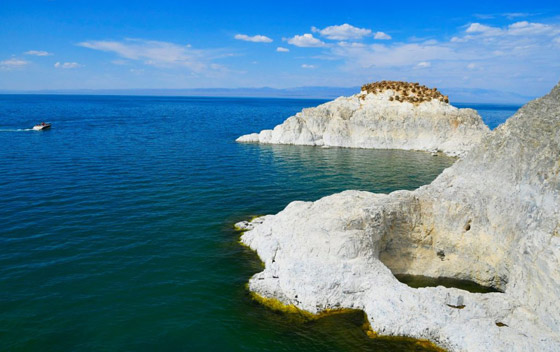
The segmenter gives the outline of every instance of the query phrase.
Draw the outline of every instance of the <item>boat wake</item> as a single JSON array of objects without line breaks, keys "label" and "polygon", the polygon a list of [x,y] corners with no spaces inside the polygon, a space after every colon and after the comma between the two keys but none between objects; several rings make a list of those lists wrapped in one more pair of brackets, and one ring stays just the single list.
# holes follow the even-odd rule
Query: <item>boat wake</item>
[{"label": "boat wake", "polygon": [[27,129],[0,129],[0,132],[20,132],[33,131],[32,127]]}]

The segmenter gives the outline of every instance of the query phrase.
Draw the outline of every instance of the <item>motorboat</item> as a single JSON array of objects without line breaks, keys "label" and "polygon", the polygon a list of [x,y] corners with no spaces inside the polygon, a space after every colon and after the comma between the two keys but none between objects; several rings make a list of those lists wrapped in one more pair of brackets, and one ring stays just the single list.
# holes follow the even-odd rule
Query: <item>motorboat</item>
[{"label": "motorboat", "polygon": [[42,122],[42,123],[35,125],[32,129],[36,131],[41,131],[46,130],[51,128],[51,124],[49,123]]}]

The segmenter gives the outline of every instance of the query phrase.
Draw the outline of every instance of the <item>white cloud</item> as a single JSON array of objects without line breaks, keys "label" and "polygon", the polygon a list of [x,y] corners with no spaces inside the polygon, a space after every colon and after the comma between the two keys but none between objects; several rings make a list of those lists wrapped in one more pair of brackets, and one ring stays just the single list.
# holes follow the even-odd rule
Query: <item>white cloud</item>
[{"label": "white cloud", "polygon": [[554,26],[537,23],[532,23],[525,21],[521,21],[510,25],[508,28],[508,34],[513,35],[528,35],[551,34],[556,34],[560,33],[557,28],[554,27]]},{"label": "white cloud", "polygon": [[315,27],[312,27],[312,31],[320,34],[320,35],[332,40],[343,40],[362,39],[363,37],[371,35],[372,31],[369,29],[355,27],[346,23],[341,25],[330,26],[323,29],[319,29]]},{"label": "white cloud", "polygon": [[465,32],[468,33],[477,33],[489,35],[499,35],[502,31],[498,28],[489,26],[478,23],[471,23]]},{"label": "white cloud", "polygon": [[300,66],[305,69],[315,69],[316,67],[315,65],[303,64]]},{"label": "white cloud", "polygon": [[277,47],[276,51],[279,52],[289,52],[290,50],[288,48],[282,47]]},{"label": "white cloud", "polygon": [[[369,77],[374,76],[384,79],[411,80],[433,82],[439,86],[453,86],[457,81],[469,76],[465,86],[516,91],[526,95],[532,94],[532,88],[545,85],[537,82],[539,78],[544,78],[548,82],[556,83],[560,74],[560,49],[560,24],[548,24],[520,21],[501,27],[478,23],[468,24],[450,40],[444,41],[427,40],[420,42],[411,39],[406,42],[399,42],[364,44],[358,46],[345,42],[341,42],[334,46],[328,46],[319,59],[338,60],[343,63],[338,67],[346,74],[346,79],[360,80],[365,76]],[[433,65],[437,62],[437,71],[421,69]]]},{"label": "white cloud", "polygon": [[49,56],[54,54],[44,51],[31,50],[24,53],[24,54],[28,55],[39,56]]},{"label": "white cloud", "polygon": [[0,61],[0,68],[7,70],[21,68],[29,64],[29,62],[25,60],[15,58],[11,58],[6,60]]},{"label": "white cloud", "polygon": [[140,61],[147,65],[166,68],[183,67],[195,72],[201,72],[211,70],[223,70],[222,66],[215,64],[209,64],[209,62],[224,55],[217,55],[216,51],[194,49],[189,45],[183,45],[167,42],[136,39],[127,39],[123,41],[89,41],[78,43],[79,46],[96,50],[115,53],[122,58],[131,60]]},{"label": "white cloud", "polygon": [[338,42],[337,45],[343,47],[365,47],[366,45],[366,44],[354,42],[350,42],[340,41],[342,42]]},{"label": "white cloud", "polygon": [[29,63],[29,62],[24,60],[13,58],[8,59],[3,61],[0,61],[0,65],[11,66],[23,66]]},{"label": "white cloud", "polygon": [[288,43],[299,47],[322,47],[326,45],[325,43],[320,40],[316,38],[311,34],[307,33],[308,34],[298,35],[293,36],[295,37],[285,39]]},{"label": "white cloud", "polygon": [[392,39],[392,37],[384,32],[379,31],[374,34],[374,39],[383,40],[388,40]]},{"label": "white cloud", "polygon": [[466,36],[462,38],[457,38],[456,41],[473,39],[473,35],[482,35],[487,37],[510,36],[542,35],[552,35],[560,34],[560,28],[556,25],[550,25],[538,23],[533,23],[526,21],[521,21],[512,24],[504,28],[494,27],[477,23],[470,24],[465,32],[470,34],[470,36]]},{"label": "white cloud", "polygon": [[511,20],[515,18],[524,17],[528,17],[532,15],[531,13],[505,13],[502,15]]},{"label": "white cloud", "polygon": [[236,34],[234,37],[235,39],[240,40],[252,42],[265,43],[269,43],[273,41],[272,39],[266,36],[262,35],[258,35],[250,36],[243,34]]},{"label": "white cloud", "polygon": [[519,12],[515,13],[509,13],[489,14],[475,14],[474,16],[480,19],[489,20],[489,19],[493,19],[497,17],[504,17],[510,20],[512,20],[516,18],[533,16],[535,14],[529,13],[524,13]]},{"label": "white cloud", "polygon": [[60,62],[56,62],[54,65],[55,68],[68,69],[72,69],[82,67],[84,66],[75,62],[66,62],[62,63]]}]

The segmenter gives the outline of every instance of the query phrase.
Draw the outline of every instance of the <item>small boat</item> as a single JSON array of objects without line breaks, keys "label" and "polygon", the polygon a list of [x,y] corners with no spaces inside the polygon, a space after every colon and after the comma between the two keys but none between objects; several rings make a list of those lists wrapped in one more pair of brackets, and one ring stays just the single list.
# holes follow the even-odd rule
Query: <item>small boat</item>
[{"label": "small boat", "polygon": [[41,122],[43,123],[38,124],[33,127],[33,130],[37,131],[41,131],[46,130],[51,128],[51,124],[49,123]]}]

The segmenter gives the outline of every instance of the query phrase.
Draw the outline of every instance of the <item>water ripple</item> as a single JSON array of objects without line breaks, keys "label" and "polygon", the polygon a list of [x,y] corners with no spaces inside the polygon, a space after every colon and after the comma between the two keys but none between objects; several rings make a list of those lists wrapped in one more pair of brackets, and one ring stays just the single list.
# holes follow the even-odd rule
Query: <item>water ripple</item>
[{"label": "water ripple", "polygon": [[261,268],[254,254],[237,244],[238,235],[231,231],[231,224],[250,215],[278,212],[292,200],[312,200],[347,189],[389,192],[398,189],[414,189],[429,182],[454,160],[418,152],[360,150],[290,146],[260,146],[233,143],[236,136],[271,127],[303,108],[316,105],[321,101],[268,99],[41,96],[0,96],[0,124],[2,131],[24,129],[46,119],[54,124],[52,130],[41,133],[0,132],[0,246],[0,336],[3,350],[88,350],[189,349],[284,351],[394,350],[394,346],[377,345],[360,334],[358,318],[344,317],[313,324],[290,320],[253,303],[243,288],[249,277]]}]

